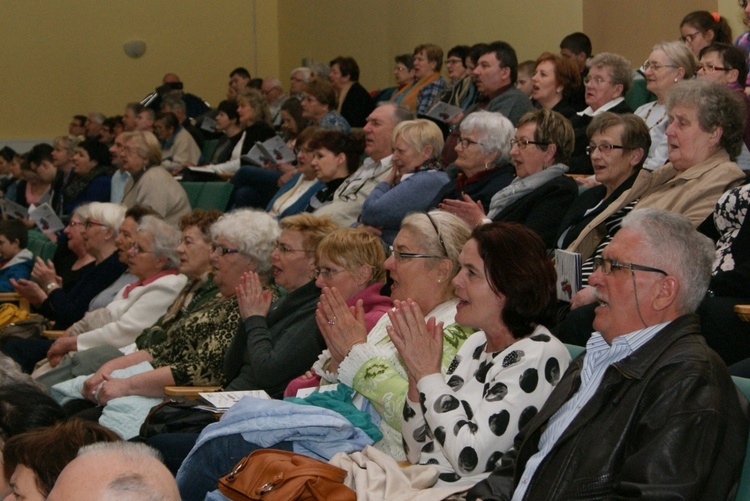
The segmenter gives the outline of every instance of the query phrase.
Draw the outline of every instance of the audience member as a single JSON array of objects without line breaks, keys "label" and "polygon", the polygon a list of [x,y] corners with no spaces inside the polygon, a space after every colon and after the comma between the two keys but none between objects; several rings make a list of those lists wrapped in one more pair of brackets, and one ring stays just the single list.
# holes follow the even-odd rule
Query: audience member
[{"label": "audience member", "polygon": [[348,134],[351,130],[350,124],[336,111],[338,102],[336,96],[335,90],[327,80],[317,79],[309,81],[305,86],[301,103],[303,110],[303,117],[307,119],[311,125],[316,125],[324,129],[340,131]]},{"label": "audience member", "polygon": [[185,101],[174,95],[169,95],[163,99],[159,110],[163,113],[173,113],[177,119],[178,123],[187,131],[201,150],[205,143],[205,139],[201,130],[193,125],[188,115],[187,109]]},{"label": "audience member", "polygon": [[[560,55],[573,61],[578,68],[582,82],[588,74],[589,60],[593,55],[591,39],[585,34],[580,32],[576,32],[568,35],[563,38],[560,43]],[[585,100],[585,89],[582,88],[571,97],[571,104],[576,111],[580,111],[586,108],[588,104]]]},{"label": "audience member", "polygon": [[463,45],[459,45],[450,49],[447,54],[447,58],[445,63],[448,71],[448,87],[441,97],[441,101],[459,107],[465,111],[474,104],[477,97],[477,91],[473,81],[473,76],[471,71],[466,68],[465,61],[469,55],[470,47]]},{"label": "audience member", "polygon": [[123,127],[125,132],[131,132],[136,130],[137,118],[139,114],[144,108],[140,103],[132,102],[134,103],[128,103],[125,107],[123,118]]},{"label": "audience member", "polygon": [[365,88],[359,82],[359,66],[354,58],[339,56],[330,62],[331,70],[328,76],[336,92],[338,105],[336,109],[352,127],[360,128],[365,125],[367,116],[373,111],[375,104],[372,98]]},{"label": "audience member", "polygon": [[535,72],[536,66],[536,61],[527,60],[518,64],[518,73],[515,87],[523,92],[527,97],[532,98],[533,86],[531,79]]},{"label": "audience member", "polygon": [[227,97],[228,100],[235,100],[240,93],[245,91],[251,79],[251,75],[247,69],[243,67],[238,67],[230,72],[229,77],[230,78],[228,86]]},{"label": "audience member", "polygon": [[85,115],[74,115],[71,120],[68,130],[68,135],[76,137],[81,137],[85,136],[86,129],[85,125],[87,119]]},{"label": "audience member", "polygon": [[85,136],[87,139],[98,140],[101,130],[102,125],[105,119],[104,115],[97,112],[93,112],[88,115],[85,126]]},{"label": "audience member", "polygon": [[111,198],[111,156],[107,146],[96,140],[88,139],[79,143],[73,156],[73,169],[62,188],[62,214],[69,215],[81,204],[93,202],[109,202]]},{"label": "audience member", "polygon": [[154,128],[156,116],[156,112],[150,108],[144,108],[138,112],[135,122],[135,130],[151,132],[154,133]]},{"label": "audience member", "polygon": [[264,79],[262,84],[261,91],[267,102],[270,110],[272,124],[275,129],[277,129],[281,126],[282,118],[280,111],[282,106],[290,96],[285,94],[281,83],[277,78],[270,77]]},{"label": "audience member", "polygon": [[393,74],[396,82],[396,86],[387,88],[380,91],[375,97],[376,103],[387,101],[391,101],[399,104],[410,88],[415,84],[415,80],[413,66],[413,57],[409,54],[403,54],[395,57],[394,60],[395,64]]},{"label": "audience member", "polygon": [[[687,499],[722,499],[732,495],[739,479],[747,440],[748,422],[738,398],[739,393],[720,358],[704,344],[695,310],[708,288],[713,251],[711,241],[695,232],[690,222],[680,216],[656,209],[631,212],[606,250],[591,278],[600,302],[586,352],[572,363],[541,410],[533,417],[516,439],[514,451],[505,455],[492,475],[469,491],[469,500],[532,499],[547,497],[562,499],[574,497],[587,477],[586,488],[596,490],[602,497],[677,497]],[[694,433],[699,422],[701,433]]]},{"label": "audience member", "polygon": [[299,67],[294,69],[290,73],[290,97],[295,97],[302,102],[306,84],[311,80],[311,72],[310,68],[304,67]]},{"label": "audience member", "polygon": [[535,71],[531,80],[532,86],[532,102],[536,108],[542,108],[557,112],[570,120],[577,111],[570,104],[570,100],[581,86],[580,76],[578,70],[571,60],[545,51],[536,61]]},{"label": "audience member", "polygon": [[34,256],[32,252],[26,248],[28,243],[27,228],[20,220],[4,220],[0,222],[0,292],[13,292],[13,287],[12,280],[29,279],[34,263]]},{"label": "audience member", "polygon": [[413,50],[413,69],[416,82],[413,86],[407,87],[395,95],[392,100],[403,105],[413,112],[424,114],[438,101],[447,84],[440,74],[443,61],[443,51],[439,46],[432,44],[420,44]]},{"label": "audience member", "polygon": [[702,49],[712,43],[717,43],[732,44],[732,31],[726,19],[722,17],[716,12],[712,13],[707,11],[693,11],[685,16],[680,23],[680,40],[686,44],[697,60]]},{"label": "audience member", "polygon": [[125,155],[124,149],[125,137],[125,133],[121,133],[116,136],[113,144],[109,149],[111,156],[111,165],[117,169],[112,175],[111,182],[111,193],[110,202],[118,204],[122,202],[124,195],[125,186],[130,178],[130,173],[124,169]]},{"label": "audience member", "polygon": [[196,165],[199,161],[201,152],[198,145],[188,131],[183,128],[179,123],[177,117],[171,112],[157,114],[154,124],[154,132],[160,141],[162,150],[162,160],[160,165],[168,171],[177,173],[186,165]]}]

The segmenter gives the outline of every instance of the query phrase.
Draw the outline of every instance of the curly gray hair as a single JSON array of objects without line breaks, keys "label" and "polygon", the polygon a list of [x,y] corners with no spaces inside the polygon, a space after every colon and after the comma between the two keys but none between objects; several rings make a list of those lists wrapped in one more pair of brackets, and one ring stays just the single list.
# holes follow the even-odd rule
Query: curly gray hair
[{"label": "curly gray hair", "polygon": [[181,232],[174,226],[157,217],[148,215],[142,218],[137,230],[140,234],[142,232],[150,235],[153,242],[153,247],[151,251],[156,258],[166,258],[168,261],[166,268],[175,268],[179,267],[179,257],[176,250],[180,243],[181,239]]},{"label": "curly gray hair", "polygon": [[223,216],[211,226],[211,236],[214,241],[220,238],[226,240],[236,247],[243,255],[247,256],[257,264],[257,273],[261,276],[267,278],[271,270],[271,254],[275,247],[275,243],[281,232],[277,220],[264,211],[252,209],[238,209]]},{"label": "curly gray hair", "polygon": [[495,165],[502,165],[510,161],[511,140],[515,132],[515,128],[511,122],[501,114],[487,111],[478,111],[468,115],[461,123],[460,130],[462,134],[467,134],[476,133],[478,136],[479,146],[485,154],[497,152],[498,156],[495,161]]}]

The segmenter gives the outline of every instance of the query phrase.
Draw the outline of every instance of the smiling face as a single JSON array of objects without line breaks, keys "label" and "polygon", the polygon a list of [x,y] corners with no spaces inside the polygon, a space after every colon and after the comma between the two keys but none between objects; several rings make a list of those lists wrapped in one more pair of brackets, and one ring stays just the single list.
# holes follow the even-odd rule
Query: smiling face
[{"label": "smiling face", "polygon": [[551,108],[555,104],[562,99],[562,88],[557,81],[555,67],[552,61],[542,61],[537,66],[534,74],[532,78],[532,97],[538,101],[544,108]]},{"label": "smiling face", "polygon": [[[391,255],[385,262],[385,267],[390,273],[393,284],[391,288],[391,299],[398,300],[414,299],[424,309],[425,298],[433,298],[440,287],[438,266],[435,265],[441,260],[432,258],[408,258],[396,259],[395,255]],[[423,254],[427,253],[413,232],[407,228],[402,228],[394,240],[393,248],[397,251],[406,253]]]},{"label": "smiling face", "polygon": [[[599,268],[589,277],[589,284],[594,288],[599,305],[595,310],[594,328],[609,342],[616,337],[633,332],[644,327],[640,317],[647,314],[646,309],[651,306],[651,298],[664,276],[657,272],[633,271],[625,269],[615,269],[607,276]],[[614,237],[603,253],[603,257],[625,263],[634,263],[653,267],[640,235],[629,228],[622,228]]]},{"label": "smiling face", "polygon": [[301,232],[287,229],[283,229],[279,237],[277,246],[271,255],[275,280],[278,285],[291,292],[306,284],[310,281],[310,274],[315,267],[314,249],[307,249],[304,236]]},{"label": "smiling face", "polygon": [[182,231],[181,243],[177,248],[177,252],[180,259],[180,272],[190,278],[197,278],[211,269],[210,257],[211,255],[211,244],[204,239],[205,237],[197,226],[189,226]]},{"label": "smiling face", "polygon": [[683,171],[711,157],[718,147],[722,132],[720,128],[710,132],[705,131],[700,127],[696,109],[678,105],[673,107],[669,115],[670,123],[666,130],[669,160],[678,171]]},{"label": "smiling face", "polygon": [[257,264],[247,256],[237,252],[221,255],[219,248],[234,249],[239,248],[236,244],[223,238],[217,238],[214,243],[217,249],[210,253],[210,262],[214,275],[214,282],[224,297],[233,297],[236,293],[236,287],[240,286],[240,281],[243,274],[248,271],[255,271],[257,268]]},{"label": "smiling face", "polygon": [[412,172],[432,156],[432,149],[429,145],[424,147],[421,151],[417,149],[405,140],[403,134],[397,137],[394,144],[392,162],[399,170],[400,175]]},{"label": "smiling face", "polygon": [[[550,147],[545,151],[538,145],[529,144],[524,148],[520,148],[519,143],[516,142],[511,149],[510,154],[514,162],[516,174],[519,178],[523,178],[539,172],[543,169],[545,165],[551,165]],[[534,136],[536,128],[536,123],[526,123],[517,129],[515,137],[516,141],[531,141],[535,141]]]},{"label": "smiling face", "polygon": [[622,96],[622,92],[623,88],[622,84],[615,84],[612,79],[611,74],[610,67],[606,66],[595,66],[589,69],[588,78],[588,83],[585,83],[585,103],[595,111],[609,102]]},{"label": "smiling face", "polygon": [[461,269],[452,282],[455,289],[455,294],[460,300],[457,307],[456,322],[488,332],[495,332],[501,323],[501,317],[505,302],[505,297],[497,294],[491,288],[486,275],[484,262],[479,253],[476,240],[470,239],[465,245],[459,257]]},{"label": "smiling face", "polygon": [[[634,155],[635,152],[631,150],[615,149],[603,153],[597,148],[592,151],[591,160],[593,167],[596,181],[602,184],[611,192],[631,175],[638,160]],[[622,141],[623,125],[616,125],[603,131],[595,133],[592,137],[590,143],[598,146],[603,144],[616,145],[623,145]]]},{"label": "smiling face", "polygon": [[423,50],[413,56],[413,68],[416,78],[419,79],[429,76],[435,73],[436,63],[435,61],[429,61],[426,51]]},{"label": "smiling face", "polygon": [[317,263],[320,273],[315,282],[316,286],[322,289],[324,287],[336,287],[342,295],[345,300],[348,300],[366,288],[369,275],[365,270],[358,270],[353,274],[342,266],[335,263],[326,256],[321,256]]},{"label": "smiling face", "polygon": [[[656,95],[659,101],[663,101],[672,86],[684,76],[684,69],[674,67],[675,65],[662,50],[654,50],[650,55],[648,60],[651,66],[644,72],[647,83],[647,89]],[[659,69],[654,69],[654,64]]]},{"label": "smiling face", "polygon": [[73,168],[75,173],[81,174],[85,174],[91,171],[97,164],[96,160],[91,160],[88,153],[84,148],[78,147],[75,152],[73,156],[74,167]]}]

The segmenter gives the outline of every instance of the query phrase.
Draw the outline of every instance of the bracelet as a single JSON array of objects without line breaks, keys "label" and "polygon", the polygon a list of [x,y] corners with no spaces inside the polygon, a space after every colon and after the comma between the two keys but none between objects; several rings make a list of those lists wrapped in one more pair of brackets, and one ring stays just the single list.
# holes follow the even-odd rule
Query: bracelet
[{"label": "bracelet", "polygon": [[45,287],[46,291],[49,292],[56,288],[60,287],[55,281],[48,283]]}]

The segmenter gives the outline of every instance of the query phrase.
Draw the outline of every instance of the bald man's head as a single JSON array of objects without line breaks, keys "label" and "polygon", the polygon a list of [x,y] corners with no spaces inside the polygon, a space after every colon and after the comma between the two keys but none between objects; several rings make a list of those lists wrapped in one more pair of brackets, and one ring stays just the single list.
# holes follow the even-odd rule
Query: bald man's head
[{"label": "bald man's head", "polygon": [[130,501],[180,501],[180,495],[174,478],[161,461],[158,452],[142,444],[126,442],[96,444],[82,448],[77,458],[67,465],[58,478],[47,499],[51,501],[63,501],[73,499],[80,501],[121,500]]}]

